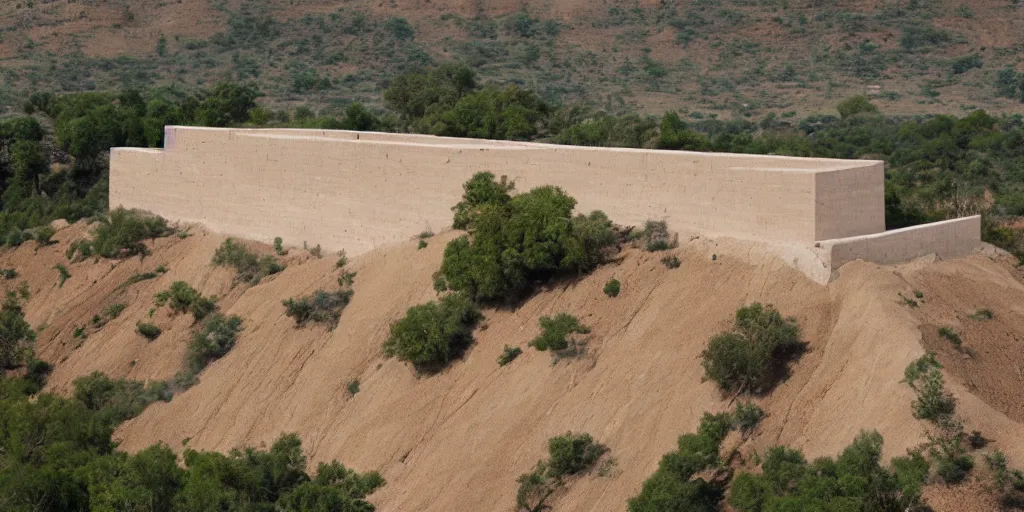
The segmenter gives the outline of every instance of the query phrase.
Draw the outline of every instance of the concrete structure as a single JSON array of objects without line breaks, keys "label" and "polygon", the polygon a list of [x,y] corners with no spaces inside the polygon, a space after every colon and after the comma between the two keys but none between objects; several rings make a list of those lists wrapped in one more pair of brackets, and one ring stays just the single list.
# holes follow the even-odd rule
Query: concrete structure
[{"label": "concrete structure", "polygon": [[345,249],[352,255],[432,229],[438,230],[451,224],[451,206],[460,200],[463,184],[473,173],[486,170],[514,181],[519,191],[546,184],[557,185],[576,198],[581,212],[600,208],[619,224],[640,224],[649,219],[665,219],[673,229],[760,242],[768,245],[806,248],[827,272],[856,258],[891,264],[934,252],[944,258],[966,254],[980,243],[979,219],[958,220],[885,233],[883,162],[587,147],[348,131],[268,129],[220,129],[167,126],[164,150],[116,148],[111,151],[110,205],[145,209],[173,220],[202,223],[216,231],[269,242],[278,235],[290,243],[320,244],[327,250]]}]

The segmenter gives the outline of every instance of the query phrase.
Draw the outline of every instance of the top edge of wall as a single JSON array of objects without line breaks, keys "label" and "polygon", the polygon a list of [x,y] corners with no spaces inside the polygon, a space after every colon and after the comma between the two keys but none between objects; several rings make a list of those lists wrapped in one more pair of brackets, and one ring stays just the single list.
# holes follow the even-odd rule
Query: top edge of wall
[{"label": "top edge of wall", "polygon": [[980,223],[981,215],[970,215],[972,216],[961,217],[900,228],[873,233],[833,239],[821,240],[815,242],[818,244],[825,245],[839,243],[847,243],[852,241],[856,241],[883,238],[910,232],[943,227],[949,225],[974,222]]},{"label": "top edge of wall", "polygon": [[[294,128],[220,128],[168,125],[164,129],[191,131],[223,131],[249,137],[263,137],[283,139],[299,139],[325,141],[336,143],[370,143],[394,145],[407,145],[419,147],[432,146],[466,148],[495,149],[571,149],[577,151],[625,153],[657,155],[672,155],[680,158],[713,156],[717,158],[755,158],[778,162],[791,161],[826,163],[829,166],[810,170],[816,172],[824,172],[883,165],[884,161],[860,159],[839,159],[735,153],[702,152],[675,150],[580,146],[535,142],[495,140],[472,138],[446,137],[420,134],[400,134],[380,132]],[[355,139],[343,139],[315,135],[324,132],[344,133],[355,135]],[[365,134],[373,138],[363,139],[358,137]],[[295,132],[286,134],[279,132]]]}]

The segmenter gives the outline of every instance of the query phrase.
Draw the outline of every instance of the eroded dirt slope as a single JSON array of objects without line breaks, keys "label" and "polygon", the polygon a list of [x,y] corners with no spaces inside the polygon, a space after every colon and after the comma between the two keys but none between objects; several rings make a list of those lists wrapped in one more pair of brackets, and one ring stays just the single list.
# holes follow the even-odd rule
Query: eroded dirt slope
[{"label": "eroded dirt slope", "polygon": [[[980,429],[1018,465],[1024,461],[1024,429],[1011,384],[1021,385],[1013,369],[1015,333],[1024,333],[1019,311],[1024,288],[1012,266],[982,254],[956,261],[888,267],[857,262],[844,267],[839,278],[827,286],[815,284],[777,259],[738,243],[694,239],[675,250],[683,265],[671,271],[660,262],[661,255],[630,251],[581,280],[549,287],[514,310],[490,310],[467,356],[439,375],[418,378],[407,365],[380,357],[388,326],[410,306],[433,298],[432,278],[451,233],[435,237],[420,251],[415,240],[376,250],[348,263],[356,275],[353,299],[333,332],[317,326],[296,330],[280,300],[336,285],[335,255],[317,259],[298,249],[285,259],[289,268],[254,287],[233,284],[231,271],[210,266],[210,257],[224,238],[192,227],[192,237],[159,239],[146,261],[89,261],[68,266],[73,276],[60,288],[55,267],[70,242],[85,235],[83,224],[60,229],[56,245],[35,249],[34,242],[0,255],[0,266],[17,268],[33,289],[27,315],[34,327],[46,323],[37,346],[40,356],[58,364],[49,388],[66,393],[73,379],[97,369],[116,377],[167,379],[181,368],[192,318],[157,310],[151,318],[166,332],[151,344],[133,332],[136,321],[148,319],[154,293],[181,279],[218,298],[222,311],[242,316],[245,327],[234,349],[200,374],[200,383],[167,403],[156,403],[117,431],[124,450],[134,451],[159,441],[174,448],[223,449],[271,442],[283,432],[299,432],[312,464],[335,458],[359,470],[380,470],[389,483],[371,497],[381,510],[507,510],[514,504],[515,479],[543,457],[547,438],[568,431],[586,431],[608,446],[617,463],[608,476],[584,475],[558,498],[557,510],[621,510],[680,434],[694,430],[702,413],[730,407],[712,384],[703,382],[698,356],[711,335],[728,327],[737,307],[753,301],[769,302],[798,320],[811,349],[792,369],[791,378],[759,402],[769,415],[744,449],[760,451],[779,442],[803,449],[808,457],[837,454],[862,429],[877,429],[885,436],[887,457],[922,443],[925,426],[910,414],[911,390],[901,382],[905,365],[925,352],[921,335],[933,324],[954,324],[975,352],[973,366],[952,364],[954,355],[939,351],[969,430]],[[525,346],[537,333],[539,316],[571,312],[593,329],[585,355],[553,364],[551,356]],[[127,302],[122,316],[82,340],[72,334],[108,303]],[[117,290],[130,275],[164,264],[167,275]],[[523,355],[504,368],[495,363],[505,344],[524,348]],[[980,308],[991,308],[995,317],[982,329],[962,318]],[[619,297],[607,298],[600,289],[611,276],[623,282]],[[939,510],[960,510],[956,497],[938,492]],[[902,302],[918,289],[925,299],[916,309]],[[358,378],[361,390],[352,397],[345,388]]]}]

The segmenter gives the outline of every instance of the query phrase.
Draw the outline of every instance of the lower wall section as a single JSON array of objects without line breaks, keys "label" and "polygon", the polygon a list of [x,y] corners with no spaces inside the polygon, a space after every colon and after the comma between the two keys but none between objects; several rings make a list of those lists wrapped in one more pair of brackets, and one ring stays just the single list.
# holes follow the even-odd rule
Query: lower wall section
[{"label": "lower wall section", "polygon": [[858,259],[883,264],[901,263],[929,254],[934,254],[941,258],[953,258],[967,255],[981,244],[980,236],[981,216],[972,216],[861,236],[819,242],[829,256],[829,262],[832,269],[836,270],[844,264]]}]

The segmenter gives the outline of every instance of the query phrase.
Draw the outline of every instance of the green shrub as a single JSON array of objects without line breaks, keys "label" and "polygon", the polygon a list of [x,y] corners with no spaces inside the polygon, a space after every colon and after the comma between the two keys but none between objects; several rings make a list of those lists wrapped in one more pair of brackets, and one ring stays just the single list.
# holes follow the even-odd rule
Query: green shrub
[{"label": "green shrub", "polygon": [[288,251],[283,248],[283,239],[280,237],[275,237],[273,242],[273,246],[275,253],[279,256],[283,256],[287,255]]},{"label": "green shrub", "polygon": [[34,234],[34,238],[38,246],[47,246],[53,244],[52,237],[56,234],[56,230],[48,225],[46,225],[39,228],[37,228]]},{"label": "green shrub", "polygon": [[136,331],[141,335],[151,341],[152,341],[159,337],[162,332],[160,328],[155,325],[151,323],[146,323],[140,322],[136,324]]},{"label": "green shrub", "polygon": [[958,351],[962,349],[962,340],[958,333],[949,327],[942,327],[938,329],[938,334],[942,337],[948,340]]},{"label": "green shrub", "polygon": [[347,390],[349,394],[353,396],[360,391],[360,383],[358,379],[356,379],[349,382],[347,386]]},{"label": "green shrub", "polygon": [[1002,506],[1011,509],[1024,507],[1024,471],[1009,469],[1005,454],[999,450],[994,450],[986,456],[987,464],[995,482],[995,487],[999,492],[999,500]]},{"label": "green shrub", "polygon": [[0,276],[5,280],[12,280],[17,278],[19,274],[16,269],[10,268],[2,268],[0,271]]},{"label": "green shrub", "polygon": [[357,274],[356,272],[348,271],[343,271],[341,275],[339,276],[338,281],[339,286],[343,288],[351,287]]},{"label": "green shrub", "polygon": [[423,240],[419,240],[417,248],[419,250],[426,248],[428,246],[427,242]]},{"label": "green shrub", "polygon": [[516,496],[516,512],[540,512],[550,508],[546,501],[561,487],[562,482],[547,476],[547,465],[543,462],[539,462],[532,472],[520,475],[516,480],[519,485]]},{"label": "green shrub", "polygon": [[737,309],[733,330],[713,336],[701,356],[706,378],[716,383],[723,392],[746,393],[762,393],[770,390],[785,373],[787,361],[803,352],[804,345],[800,339],[800,329],[793,318],[785,318],[772,306],[755,303]]},{"label": "green shrub", "polygon": [[286,309],[286,315],[294,319],[297,327],[304,327],[308,322],[325,323],[332,329],[337,325],[342,311],[349,303],[353,294],[352,290],[344,289],[333,292],[329,292],[322,290],[316,290],[312,295],[295,298],[290,298],[282,302]]},{"label": "green shrub", "polygon": [[463,184],[464,192],[462,200],[452,208],[454,213],[453,228],[458,229],[468,230],[483,206],[492,204],[505,205],[509,203],[514,189],[514,183],[507,182],[503,179],[499,182],[494,180],[495,176],[489,172],[478,172],[472,178]]},{"label": "green shrub", "polygon": [[548,468],[548,475],[557,478],[577,474],[591,468],[607,448],[595,442],[588,433],[575,434],[569,432],[564,435],[550,438],[548,444],[549,457]]},{"label": "green shrub", "polygon": [[41,391],[45,384],[48,377],[52,372],[53,366],[47,362],[37,359],[31,359],[27,365],[26,369],[25,380],[30,383],[29,391],[30,395]]},{"label": "green shrub", "polygon": [[123,283],[117,287],[120,289],[145,280],[155,279],[160,276],[155,272],[147,272],[143,273],[136,273],[131,276]]},{"label": "green shrub", "polygon": [[756,403],[739,401],[733,413],[734,427],[740,431],[744,437],[753,431],[763,418],[765,413]]},{"label": "green shrub", "polygon": [[187,283],[183,281],[175,281],[169,289],[159,293],[155,297],[155,303],[158,308],[168,304],[174,314],[188,312],[192,314],[196,322],[201,320],[216,309],[216,304],[213,298],[204,297]]},{"label": "green shrub", "polygon": [[539,461],[532,472],[520,475],[517,479],[519,486],[516,498],[518,511],[538,512],[548,509],[547,500],[557,491],[565,485],[564,477],[581,473],[592,468],[598,459],[607,451],[606,447],[598,443],[587,433],[575,434],[570,432],[564,435],[550,438],[548,442],[549,459]]},{"label": "green shrub", "polygon": [[32,360],[32,345],[36,338],[36,334],[24,318],[23,301],[14,291],[8,291],[0,309],[0,370],[16,368]]},{"label": "green shrub", "polygon": [[938,368],[932,366],[921,376],[919,385],[912,386],[917,393],[917,397],[912,403],[913,414],[917,418],[938,423],[950,418],[955,411],[956,402],[954,397],[944,389],[944,378]]},{"label": "green shrub", "polygon": [[992,311],[988,309],[979,309],[970,315],[970,318],[977,320],[988,320],[992,319],[994,315]]},{"label": "green shrub", "polygon": [[[102,219],[94,231],[92,241],[86,244],[86,251],[108,258],[124,258],[136,255],[145,255],[149,252],[143,241],[168,236],[174,232],[162,217],[152,215],[136,210],[127,210],[123,208],[117,208],[110,211],[109,216]],[[80,245],[79,252],[84,249]]]},{"label": "green shrub", "polygon": [[87,337],[87,336],[86,332],[85,334],[86,326],[83,325],[76,328],[75,329],[73,333],[73,337],[76,338],[81,338],[83,339]]},{"label": "green shrub", "polygon": [[71,276],[70,272],[67,267],[62,264],[57,263],[53,268],[58,271],[59,275],[59,280],[58,287],[62,287],[65,283]]},{"label": "green shrub", "polygon": [[870,100],[866,95],[856,95],[841,102],[837,105],[837,109],[842,118],[845,119],[861,114],[878,114],[878,109]]},{"label": "green shrub", "polygon": [[148,384],[134,380],[112,379],[99,372],[73,380],[74,398],[85,405],[90,410],[98,412],[105,424],[116,425],[139,414],[151,403],[157,401],[170,401],[171,394],[165,382],[155,381]]},{"label": "green shrub", "polygon": [[954,455],[941,451],[935,451],[933,455],[935,458],[936,474],[940,477],[945,484],[950,485],[959,483],[964,480],[969,472],[973,469],[974,463],[973,459],[969,455],[962,453]]},{"label": "green shrub", "polygon": [[[570,273],[581,274],[589,271],[602,261],[604,250],[615,244],[616,238],[609,220],[600,212],[572,217],[575,200],[556,187],[539,187],[525,194],[509,197],[507,191],[511,186],[493,182],[489,174],[477,174],[467,185],[463,202],[456,206],[456,221],[471,233],[451,241],[446,247],[441,270],[447,289],[465,292],[475,300],[517,301],[532,291],[535,282]],[[489,179],[492,185],[484,185]]]},{"label": "green shrub", "polygon": [[904,382],[913,389],[917,390],[917,383],[920,378],[925,375],[931,370],[941,368],[940,364],[935,357],[935,353],[929,352],[912,362],[905,368],[904,377]]},{"label": "green shrub", "polygon": [[971,55],[966,55],[955,58],[952,62],[952,70],[953,74],[962,74],[972,69],[981,68],[983,65],[983,60],[981,54],[969,54]]},{"label": "green shrub", "polygon": [[232,267],[236,270],[236,280],[255,285],[265,277],[281,272],[285,268],[273,257],[268,255],[260,256],[241,245],[236,243],[233,238],[227,238],[215,252],[212,262],[214,265]]},{"label": "green shrub", "polygon": [[661,261],[666,268],[673,269],[679,268],[681,266],[681,262],[677,256],[673,255],[669,255],[662,258]]},{"label": "green shrub", "polygon": [[242,328],[242,319],[237,315],[225,316],[219,313],[213,315],[204,322],[201,330],[194,334],[188,348],[187,361],[188,370],[194,374],[199,374],[211,361],[221,358],[231,350],[235,344],[238,334]]},{"label": "green shrub", "polygon": [[344,250],[339,253],[339,257],[335,265],[336,268],[340,269],[346,266],[348,262],[347,256]]},{"label": "green shrub", "polygon": [[619,281],[613,278],[608,281],[603,288],[603,292],[609,297],[617,297],[620,292],[621,285]]},{"label": "green shrub", "polygon": [[668,229],[667,222],[647,220],[642,230],[635,230],[630,233],[630,239],[636,244],[644,250],[648,252],[655,252],[667,250],[678,246],[677,238],[670,233]]},{"label": "green shrub", "polygon": [[572,345],[576,345],[577,341],[569,339],[571,334],[590,334],[590,329],[580,323],[575,316],[561,312],[553,318],[542,315],[539,321],[542,332],[535,338],[529,342],[530,346],[542,351],[552,350],[557,351],[568,349]]},{"label": "green shrub", "polygon": [[391,325],[389,336],[383,347],[384,357],[395,357],[402,361],[411,362],[418,370],[438,371],[454,359],[458,358],[473,341],[473,331],[482,316],[478,308],[463,293],[452,293],[438,300],[409,308],[406,316]]},{"label": "green shrub", "polygon": [[127,304],[123,303],[117,303],[107,306],[103,311],[103,315],[109,319],[115,319],[127,308]]},{"label": "green shrub", "polygon": [[500,366],[504,366],[508,364],[518,357],[522,353],[522,349],[518,347],[513,347],[505,345],[502,353],[499,357],[497,362]]}]

